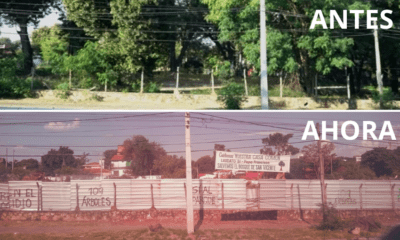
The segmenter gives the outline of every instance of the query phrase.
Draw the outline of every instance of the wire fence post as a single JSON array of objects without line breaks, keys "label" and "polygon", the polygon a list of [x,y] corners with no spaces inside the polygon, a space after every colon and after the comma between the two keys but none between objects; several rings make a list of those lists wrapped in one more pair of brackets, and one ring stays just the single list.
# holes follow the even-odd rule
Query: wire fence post
[{"label": "wire fence post", "polygon": [[360,210],[364,209],[363,208],[362,197],[362,188],[363,184],[360,184],[359,190],[360,202]]},{"label": "wire fence post", "polygon": [[391,184],[391,189],[392,203],[392,208],[394,212],[395,210],[395,201],[394,192],[395,184],[393,184],[392,186]]},{"label": "wire fence post", "polygon": [[187,198],[187,194],[186,183],[184,183],[185,199]]},{"label": "wire fence post", "polygon": [[38,182],[35,183],[37,183],[38,193],[38,203],[37,210],[38,212],[42,210],[42,199],[41,192],[41,188]]},{"label": "wire fence post", "polygon": [[350,86],[350,76],[348,73],[347,78],[347,91],[348,99],[352,98],[351,97]]},{"label": "wire fence post", "polygon": [[141,84],[140,93],[143,93],[144,81],[144,68],[142,68],[141,75]]},{"label": "wire fence post", "polygon": [[175,94],[179,94],[178,87],[179,89],[179,67],[177,67],[177,71],[176,82],[176,86],[174,92]]},{"label": "wire fence post", "polygon": [[224,210],[224,183],[222,183],[221,186],[222,201],[222,210]]},{"label": "wire fence post", "polygon": [[315,76],[315,97],[318,97],[318,88],[317,77],[317,73]]},{"label": "wire fence post", "polygon": [[293,210],[294,206],[293,190],[293,185],[292,183],[290,188],[291,202],[291,210]]},{"label": "wire fence post", "polygon": [[243,69],[244,82],[245,88],[245,93],[247,97],[248,95],[248,89],[246,75],[246,69]]},{"label": "wire fence post", "polygon": [[153,184],[151,184],[151,195],[152,207],[150,208],[154,209],[155,208],[154,205],[153,189]]},{"label": "wire fence post", "polygon": [[214,78],[213,67],[211,70],[211,82],[212,94],[215,94],[214,83]]},{"label": "wire fence post", "polygon": [[117,199],[116,186],[115,182],[113,183],[114,189],[114,207],[116,211],[117,209]]},{"label": "wire fence post", "polygon": [[75,211],[80,211],[79,204],[79,186],[77,182],[76,187],[76,196],[77,202],[76,206]]},{"label": "wire fence post", "polygon": [[258,184],[257,193],[257,203],[258,211],[260,209],[261,197],[261,188],[260,190],[261,186],[262,185]]}]

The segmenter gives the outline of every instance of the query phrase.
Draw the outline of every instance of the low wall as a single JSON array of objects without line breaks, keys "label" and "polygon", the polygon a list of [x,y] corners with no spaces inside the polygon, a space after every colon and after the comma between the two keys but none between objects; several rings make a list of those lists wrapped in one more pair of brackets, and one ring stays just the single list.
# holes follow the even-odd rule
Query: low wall
[{"label": "low wall", "polygon": [[[72,221],[76,222],[99,221],[109,221],[113,222],[128,221],[162,220],[173,221],[186,221],[186,210],[146,210],[126,211],[115,210],[111,211],[60,212],[34,212],[6,211],[0,212],[0,221]],[[195,223],[199,221],[201,216],[201,222],[207,222],[257,220],[322,220],[322,215],[320,210],[269,210],[251,211],[229,210],[194,210],[194,217]],[[365,216],[373,216],[379,219],[390,220],[395,219],[399,219],[400,212],[396,212],[392,210],[341,210],[339,213],[342,219],[347,219]]]}]

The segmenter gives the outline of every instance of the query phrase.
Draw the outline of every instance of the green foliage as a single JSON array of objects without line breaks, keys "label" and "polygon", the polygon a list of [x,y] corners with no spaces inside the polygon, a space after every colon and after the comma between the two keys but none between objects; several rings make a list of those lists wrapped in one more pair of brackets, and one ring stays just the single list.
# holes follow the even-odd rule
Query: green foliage
[{"label": "green foliage", "polygon": [[230,83],[219,91],[217,100],[223,103],[225,108],[228,109],[240,109],[242,104],[248,99],[245,95],[245,93],[243,85],[235,83]]},{"label": "green foliage", "polygon": [[76,168],[84,164],[85,161],[82,161],[82,159],[75,158],[74,155],[74,151],[66,147],[61,146],[58,150],[52,149],[46,154],[41,157],[42,168],[46,175],[53,175],[55,174],[55,170],[60,169],[63,167],[69,167]]},{"label": "green foliage", "polygon": [[[294,155],[298,153],[299,149],[290,144],[289,145],[289,141],[293,136],[293,134],[288,134],[284,135],[280,133],[272,133],[274,134],[270,134],[267,138],[262,138],[262,142],[265,146],[260,151],[261,154],[272,155]],[[275,151],[272,150],[273,147]]]},{"label": "green foliage", "polygon": [[385,148],[375,148],[372,150],[368,151],[361,155],[361,165],[367,167],[374,171],[377,177],[388,176],[392,176],[396,175],[400,173],[400,163],[399,165],[400,157],[400,149],[398,148],[395,150],[389,150]]},{"label": "green foliage", "polygon": [[21,167],[14,167],[13,171],[12,169],[12,174],[16,176],[20,180],[22,180],[24,176],[29,176],[32,171],[33,170],[24,169]]},{"label": "green foliage", "polygon": [[111,150],[107,150],[103,152],[104,160],[105,158],[104,168],[106,169],[110,169],[111,165],[111,158],[115,155],[117,154],[117,150],[113,149],[109,149]]},{"label": "green foliage", "polygon": [[17,98],[28,97],[32,96],[30,89],[31,85],[30,81],[22,78],[17,77],[18,67],[22,62],[21,56],[16,56],[18,57],[6,58],[0,59],[0,97],[7,98]]},{"label": "green foliage", "polygon": [[318,230],[331,230],[329,231],[341,230],[344,228],[345,222],[341,220],[341,219],[337,210],[332,206],[327,205],[326,207],[321,206],[321,210],[323,213],[323,220],[317,227]]},{"label": "green foliage", "polygon": [[209,174],[214,172],[215,170],[215,159],[214,159],[210,156],[207,155],[200,158],[195,162],[196,167],[198,167],[199,174],[200,173],[209,173]]},{"label": "green foliage", "polygon": [[359,164],[354,161],[339,161],[334,173],[333,172],[333,176],[329,177],[327,174],[327,178],[338,179],[347,179],[352,180],[361,179],[365,179],[369,180],[376,179],[376,174],[368,167]]},{"label": "green foliage", "polygon": [[395,106],[395,96],[390,89],[385,89],[383,92],[383,94],[379,94],[377,91],[373,91],[372,93],[372,97],[373,101],[377,104],[380,104],[382,100],[382,105],[379,107],[382,109],[394,109],[399,108]]},{"label": "green foliage", "polygon": [[185,178],[186,176],[186,162],[184,158],[182,157],[177,157],[176,155],[170,156],[172,155],[165,155],[160,158],[155,160],[153,169],[153,173],[164,176],[162,177],[165,178]]},{"label": "green foliage", "polygon": [[165,150],[158,144],[154,142],[149,142],[149,140],[143,136],[138,135],[132,137],[132,139],[125,140],[123,144],[124,148],[123,155],[125,160],[132,160],[131,167],[134,175],[139,176],[149,175],[150,171],[153,167],[155,160],[160,158],[166,155]]},{"label": "green foliage", "polygon": [[15,167],[26,167],[27,170],[34,170],[39,168],[39,162],[35,159],[24,159],[20,161],[16,163],[15,162]]},{"label": "green foliage", "polygon": [[61,84],[57,85],[56,90],[57,88],[56,96],[62,99],[68,99],[68,98],[71,94],[69,86],[69,83],[65,82],[63,83],[59,83]]}]

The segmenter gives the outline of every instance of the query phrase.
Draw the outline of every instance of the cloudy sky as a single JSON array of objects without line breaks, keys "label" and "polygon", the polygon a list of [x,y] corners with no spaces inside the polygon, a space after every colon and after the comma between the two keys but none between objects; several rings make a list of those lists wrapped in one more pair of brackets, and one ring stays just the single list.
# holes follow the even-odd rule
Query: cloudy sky
[{"label": "cloudy sky", "polygon": [[[184,112],[89,112],[85,111],[71,112],[44,111],[40,112],[3,111],[0,115],[0,157],[5,157],[8,149],[8,161],[12,159],[13,152],[16,160],[34,158],[40,161],[40,157],[52,149],[57,149],[61,146],[69,146],[78,155],[89,152],[91,161],[98,161],[105,150],[117,148],[125,139],[130,138],[134,135],[142,135],[158,143],[170,154],[185,156],[185,145]],[[397,138],[400,137],[400,127],[399,112],[288,112],[281,111],[255,112],[210,112],[191,112],[191,122],[192,160],[196,160],[205,155],[211,155],[215,144],[223,144],[232,151],[247,153],[258,153],[262,147],[261,139],[272,133],[279,132],[285,134],[290,133],[294,134],[290,141],[294,146],[299,148],[312,143],[314,139],[310,137],[305,141],[301,139],[308,120],[321,123],[326,120],[328,126],[332,128],[332,121],[338,121],[340,127],[342,122],[351,120],[357,122],[360,127],[359,138],[352,141],[344,140],[339,131],[339,138],[335,142],[328,133],[328,139],[335,143],[336,148],[335,152],[339,156],[353,157],[378,146],[395,148],[399,145],[397,141],[391,141],[387,135],[382,141],[362,140],[362,121],[374,121],[377,125],[376,135],[379,136],[383,121],[390,121]],[[352,135],[353,127],[348,127],[347,134]]]}]

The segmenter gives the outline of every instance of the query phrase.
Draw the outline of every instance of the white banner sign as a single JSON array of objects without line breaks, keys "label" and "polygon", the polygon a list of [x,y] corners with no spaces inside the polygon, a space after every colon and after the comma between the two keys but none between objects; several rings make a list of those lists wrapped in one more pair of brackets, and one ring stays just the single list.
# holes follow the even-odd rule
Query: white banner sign
[{"label": "white banner sign", "polygon": [[216,157],[215,168],[220,169],[238,171],[246,171],[269,172],[290,172],[290,155],[266,155],[258,154],[242,153],[232,152],[216,151]]}]

